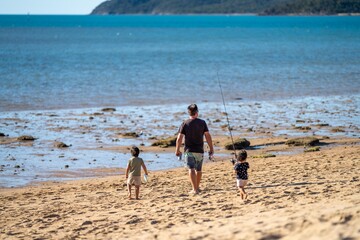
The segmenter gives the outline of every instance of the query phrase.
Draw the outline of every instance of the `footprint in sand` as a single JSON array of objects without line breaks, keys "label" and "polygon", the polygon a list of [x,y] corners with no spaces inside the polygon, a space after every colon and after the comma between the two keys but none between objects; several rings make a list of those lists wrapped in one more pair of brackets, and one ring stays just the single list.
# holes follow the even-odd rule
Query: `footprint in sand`
[{"label": "footprint in sand", "polygon": [[266,235],[260,238],[259,240],[274,240],[281,239],[283,236],[279,234],[268,234],[270,235]]}]

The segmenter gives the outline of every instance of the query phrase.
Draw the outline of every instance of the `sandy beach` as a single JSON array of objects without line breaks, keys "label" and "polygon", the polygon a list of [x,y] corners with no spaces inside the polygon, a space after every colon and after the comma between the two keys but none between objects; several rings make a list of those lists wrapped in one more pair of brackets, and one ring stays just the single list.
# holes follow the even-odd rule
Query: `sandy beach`
[{"label": "sandy beach", "polygon": [[[322,150],[314,152],[302,152],[290,155],[280,155],[269,158],[261,158],[264,149],[250,149],[248,160],[250,164],[248,192],[249,196],[247,201],[241,200],[235,185],[235,179],[229,158],[219,157],[213,162],[207,162],[203,168],[202,192],[198,195],[189,195],[190,186],[185,168],[157,171],[150,171],[150,181],[141,186],[140,200],[128,200],[124,175],[119,173],[109,177],[102,177],[73,181],[44,183],[39,185],[0,190],[0,239],[7,239],[360,239],[360,197],[359,164],[360,140],[356,138],[331,138],[320,140]],[[266,151],[278,151],[298,148],[280,144],[283,139],[267,139],[263,138],[254,140],[254,145],[268,144]],[[156,147],[144,147],[142,152],[153,151],[161,151]],[[223,136],[214,136],[214,142],[223,142]],[[165,149],[170,153],[174,147]]]}]

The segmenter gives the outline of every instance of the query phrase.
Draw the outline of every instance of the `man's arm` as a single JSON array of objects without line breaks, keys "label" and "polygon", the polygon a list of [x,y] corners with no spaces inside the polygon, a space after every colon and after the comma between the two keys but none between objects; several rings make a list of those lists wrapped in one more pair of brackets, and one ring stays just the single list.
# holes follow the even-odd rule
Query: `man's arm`
[{"label": "man's arm", "polygon": [[209,147],[209,154],[212,155],[213,155],[214,151],[213,145],[212,138],[209,132],[206,132],[204,133],[206,141]]},{"label": "man's arm", "polygon": [[183,136],[183,134],[179,133],[177,137],[176,144],[176,148],[175,152],[176,156],[180,156],[181,153],[180,148],[182,144],[184,134]]}]

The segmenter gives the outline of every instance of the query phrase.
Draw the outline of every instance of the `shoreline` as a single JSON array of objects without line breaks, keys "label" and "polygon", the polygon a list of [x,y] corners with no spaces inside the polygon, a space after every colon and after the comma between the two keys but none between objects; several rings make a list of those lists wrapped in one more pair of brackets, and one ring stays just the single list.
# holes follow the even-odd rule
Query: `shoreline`
[{"label": "shoreline", "polygon": [[[0,109],[0,113],[8,113],[45,112],[70,111],[99,111],[105,108],[131,108],[152,107],[156,108],[158,107],[169,106],[172,108],[176,106],[181,105],[187,106],[189,101],[177,102],[166,102],[163,99],[161,103],[149,102],[145,100],[144,101],[121,103],[123,104],[99,104],[91,106],[85,106],[71,107],[65,108],[61,106],[49,108],[43,107],[35,107],[30,108],[23,105],[21,107],[15,106],[11,108],[7,109]],[[318,96],[307,95],[298,97],[285,96],[281,96],[277,97],[271,96],[264,98],[258,99],[248,98],[250,99],[239,97],[234,96],[230,99],[226,99],[226,104],[249,104],[257,102],[290,102],[294,101],[296,102],[317,99],[319,100],[324,99],[325,102],[328,99],[355,98],[355,99],[360,98],[360,93],[352,93],[351,95],[345,94],[341,94]],[[197,102],[200,104],[209,105],[216,105],[223,106],[222,104],[221,95],[219,95],[219,101],[210,101],[205,99],[201,99]]]},{"label": "shoreline", "polygon": [[[95,168],[73,169],[64,169],[51,171],[47,172],[43,178],[30,180],[26,184],[22,184],[14,186],[0,186],[0,191],[15,189],[21,189],[35,187],[40,187],[44,185],[76,182],[84,180],[84,181],[93,179],[96,180],[111,177],[123,177],[125,173],[125,168],[117,167],[97,167]],[[271,139],[265,138],[252,139],[252,146],[246,149],[253,160],[266,160],[267,158],[280,157],[289,157],[298,156],[302,154],[306,154],[306,149],[312,149],[312,147],[298,146],[287,146],[285,143],[288,138],[273,138]],[[360,146],[360,140],[357,138],[347,138],[343,137],[337,138],[326,138],[316,137],[321,141],[318,145],[320,150],[314,150],[317,151],[328,150],[329,148],[340,147],[345,147],[349,145],[354,146]],[[211,161],[207,159],[207,152],[204,153],[204,165],[212,164],[218,162],[229,161],[233,156],[233,150],[225,150],[223,146],[219,146],[218,142],[223,142],[224,139],[230,139],[226,136],[215,136],[213,139],[214,145],[217,150],[215,156],[215,160]],[[156,147],[140,147],[142,156],[148,153],[158,153],[165,152],[170,154],[174,154],[175,147],[164,148]],[[151,172],[162,172],[186,169],[185,163],[183,160],[179,162],[174,156],[172,161],[180,163],[179,165],[166,167],[159,169],[150,169]],[[149,164],[150,160],[143,157],[146,164]],[[115,147],[115,149],[122,149],[125,147]],[[111,151],[111,149],[104,149],[103,151]]]}]

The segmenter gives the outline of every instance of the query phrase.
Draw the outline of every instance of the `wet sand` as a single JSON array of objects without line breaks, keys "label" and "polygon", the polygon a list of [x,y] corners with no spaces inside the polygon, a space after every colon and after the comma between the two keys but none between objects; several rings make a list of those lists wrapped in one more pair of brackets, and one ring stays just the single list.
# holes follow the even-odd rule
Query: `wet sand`
[{"label": "wet sand", "polygon": [[[0,137],[0,187],[17,187],[36,182],[49,181],[57,181],[92,177],[88,170],[96,172],[100,169],[125,168],[129,154],[128,147],[134,144],[143,147],[143,156],[147,163],[150,170],[159,170],[180,167],[184,164],[177,161],[173,153],[165,150],[150,147],[156,140],[174,136],[180,124],[187,116],[185,106],[173,105],[143,106],[121,106],[112,111],[104,111],[100,108],[44,111],[0,112],[0,131],[4,136]],[[227,103],[227,109],[234,138],[245,138],[251,141],[251,146],[257,149],[265,148],[256,141],[263,139],[268,139],[267,144],[297,137],[308,136],[338,138],[360,138],[360,99],[358,95],[345,97],[310,97],[301,99],[265,101],[246,101],[240,100]],[[215,149],[219,157],[229,156],[229,152],[224,152],[221,144],[230,141],[222,103],[202,102],[198,104],[200,109],[200,117],[206,120],[213,135],[218,137]],[[291,150],[275,151],[270,154],[278,155],[291,155],[300,152]],[[18,136],[29,135],[36,139],[33,141],[19,141]],[[69,146],[68,148],[59,148],[55,146],[61,142]],[[134,137],[123,136],[129,133],[138,135]],[[64,173],[61,177],[60,171]]]},{"label": "wet sand", "polygon": [[[204,166],[200,195],[189,195],[190,186],[185,168],[157,171],[150,171],[150,181],[141,185],[140,200],[128,200],[124,175],[97,178],[56,183],[46,183],[36,186],[0,190],[0,239],[7,239],[360,239],[360,197],[359,164],[360,140],[352,138],[323,139],[320,151],[304,153],[294,146],[300,152],[292,155],[279,155],[269,158],[258,158],[265,151],[279,151],[291,148],[282,144],[269,144],[266,149],[250,149],[248,160],[250,164],[248,192],[249,196],[247,201],[241,200],[235,185],[235,178],[228,158],[216,158],[215,162],[207,162]],[[261,146],[272,141],[269,139],[258,139],[255,143]],[[221,141],[222,136],[216,136],[213,141]],[[173,147],[166,150],[170,152],[175,151]]]}]

